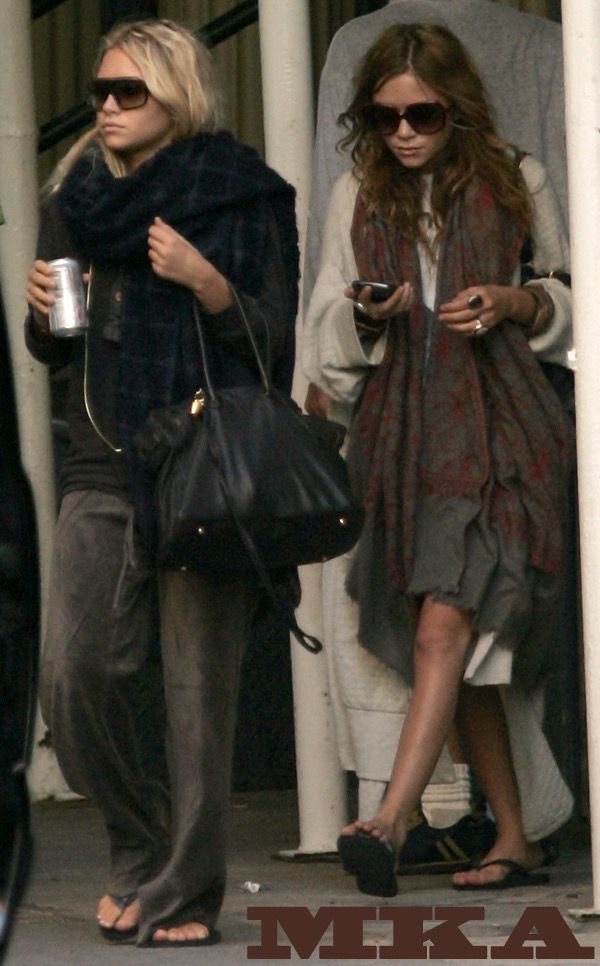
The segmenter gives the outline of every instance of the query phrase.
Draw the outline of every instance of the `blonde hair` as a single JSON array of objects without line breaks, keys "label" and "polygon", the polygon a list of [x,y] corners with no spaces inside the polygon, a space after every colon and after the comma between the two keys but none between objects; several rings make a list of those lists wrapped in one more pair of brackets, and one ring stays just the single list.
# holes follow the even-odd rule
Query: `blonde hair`
[{"label": "blonde hair", "polygon": [[[192,32],[170,20],[162,19],[117,24],[101,41],[94,67],[95,75],[106,53],[116,48],[124,52],[138,67],[152,97],[166,109],[173,119],[173,139],[187,138],[202,131],[214,131],[220,123],[221,105],[213,74],[212,58],[208,49]],[[101,146],[108,166],[115,176],[123,176],[126,172],[123,160],[119,155],[105,147],[98,135],[98,127],[94,127],[77,140],[57,165],[46,187],[50,192],[59,187],[67,173],[89,145],[96,142]]]}]

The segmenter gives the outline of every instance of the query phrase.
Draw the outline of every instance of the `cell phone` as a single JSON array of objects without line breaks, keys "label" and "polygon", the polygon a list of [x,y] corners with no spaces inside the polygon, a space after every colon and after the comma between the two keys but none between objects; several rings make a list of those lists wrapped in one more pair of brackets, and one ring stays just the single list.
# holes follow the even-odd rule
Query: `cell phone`
[{"label": "cell phone", "polygon": [[359,278],[352,281],[351,285],[358,292],[367,285],[372,288],[371,299],[374,302],[380,302],[389,298],[397,288],[397,284]]}]

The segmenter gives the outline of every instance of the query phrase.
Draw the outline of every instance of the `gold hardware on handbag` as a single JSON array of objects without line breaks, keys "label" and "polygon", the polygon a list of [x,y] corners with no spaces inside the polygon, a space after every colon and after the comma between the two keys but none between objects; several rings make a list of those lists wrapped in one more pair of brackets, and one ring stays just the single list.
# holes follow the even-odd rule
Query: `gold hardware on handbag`
[{"label": "gold hardware on handbag", "polygon": [[198,418],[202,413],[204,409],[206,400],[204,392],[202,389],[198,389],[193,398],[190,407],[190,413],[194,418]]}]

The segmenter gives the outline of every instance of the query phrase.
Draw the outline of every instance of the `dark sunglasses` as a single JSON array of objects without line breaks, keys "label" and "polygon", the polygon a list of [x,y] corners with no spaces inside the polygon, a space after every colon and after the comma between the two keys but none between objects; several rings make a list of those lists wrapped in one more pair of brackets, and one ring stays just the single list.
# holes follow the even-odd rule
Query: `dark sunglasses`
[{"label": "dark sunglasses", "polygon": [[144,81],[138,78],[119,77],[117,78],[97,78],[90,84],[90,94],[92,105],[96,111],[100,111],[109,95],[113,97],[120,109],[127,110],[138,108],[144,106],[148,99],[149,91]]},{"label": "dark sunglasses", "polygon": [[370,104],[364,107],[362,112],[364,121],[367,127],[373,131],[385,136],[389,136],[396,132],[402,120],[406,120],[409,126],[418,134],[435,134],[444,128],[449,110],[438,102],[417,102],[407,106],[403,113],[393,107],[377,104]]}]

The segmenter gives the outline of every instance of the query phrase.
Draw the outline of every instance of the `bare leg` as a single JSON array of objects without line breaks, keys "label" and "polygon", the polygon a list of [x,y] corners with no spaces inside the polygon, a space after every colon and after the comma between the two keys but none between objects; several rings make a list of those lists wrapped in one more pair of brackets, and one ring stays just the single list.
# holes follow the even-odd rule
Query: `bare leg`
[{"label": "bare leg", "polygon": [[354,822],[342,829],[342,835],[351,835],[360,831],[369,833],[379,840],[401,846],[406,836],[407,821],[430,778],[452,726],[466,654],[472,635],[472,620],[469,615],[450,605],[442,604],[427,596],[421,610],[415,643],[415,683],[406,719],[402,730],[389,784],[376,816],[371,820]]},{"label": "bare leg", "polygon": [[[514,771],[504,711],[497,687],[477,687],[462,685],[460,693],[456,720],[470,762],[479,779],[484,794],[493,812],[497,824],[498,834],[495,844],[483,861],[487,862],[495,858],[512,859],[531,869],[540,863],[541,851],[539,845],[527,843],[523,829],[518,788]],[[475,869],[457,873],[453,877],[456,884],[482,884],[503,879],[507,874],[507,868],[497,865],[479,871]]]}]

